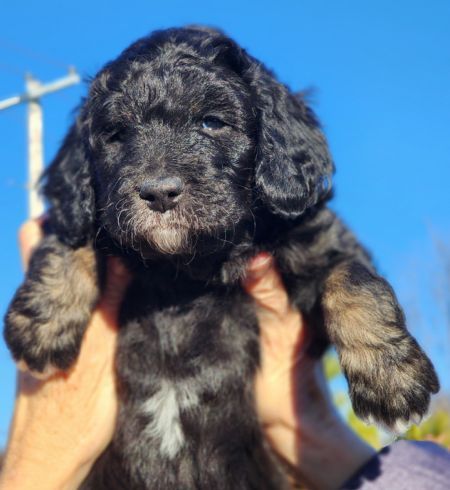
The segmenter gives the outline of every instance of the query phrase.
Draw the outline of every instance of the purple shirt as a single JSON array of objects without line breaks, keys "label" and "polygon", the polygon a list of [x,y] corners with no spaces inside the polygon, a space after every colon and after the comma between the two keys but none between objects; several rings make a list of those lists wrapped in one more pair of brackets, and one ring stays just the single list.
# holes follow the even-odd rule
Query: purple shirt
[{"label": "purple shirt", "polygon": [[367,462],[341,489],[346,490],[357,489],[370,490],[450,490],[450,452],[434,443],[422,441],[409,441],[401,440],[385,448]]}]

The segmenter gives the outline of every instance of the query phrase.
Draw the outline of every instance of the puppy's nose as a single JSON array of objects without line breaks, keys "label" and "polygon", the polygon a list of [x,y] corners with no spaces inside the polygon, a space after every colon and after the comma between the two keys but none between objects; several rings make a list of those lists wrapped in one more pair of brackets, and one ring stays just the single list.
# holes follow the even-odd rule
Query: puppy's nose
[{"label": "puppy's nose", "polygon": [[140,187],[139,196],[148,202],[150,209],[163,213],[168,210],[173,209],[177,204],[184,188],[183,181],[177,177],[161,177],[163,178],[149,179],[144,181]]}]

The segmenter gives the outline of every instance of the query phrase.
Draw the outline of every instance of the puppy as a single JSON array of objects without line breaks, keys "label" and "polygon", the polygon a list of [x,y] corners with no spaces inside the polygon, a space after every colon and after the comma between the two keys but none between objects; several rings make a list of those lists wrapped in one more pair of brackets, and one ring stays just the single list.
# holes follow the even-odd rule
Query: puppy
[{"label": "puppy", "polygon": [[274,255],[292,303],[308,316],[315,332],[313,345],[318,353],[331,341],[335,346],[348,382],[354,410],[361,417],[394,430],[425,415],[431,395],[438,390],[438,381],[431,363],[405,328],[404,316],[390,285],[376,273],[368,254],[327,205],[334,166],[317,120],[302,98],[277,81],[272,73],[220,31],[192,27],[160,31],[136,42],[96,75],[76,120],[45,176],[44,193],[49,203],[50,231],[34,254],[25,282],[18,290],[6,316],[5,338],[15,358],[37,373],[68,369],[77,357],[85,327],[100,294],[105,255],[120,255],[135,277],[122,306],[117,368],[121,405],[115,437],[86,480],[83,489],[284,489],[286,481],[266,446],[255,412],[252,382],[259,362],[258,329],[254,305],[240,285],[248,259],[264,249]]}]

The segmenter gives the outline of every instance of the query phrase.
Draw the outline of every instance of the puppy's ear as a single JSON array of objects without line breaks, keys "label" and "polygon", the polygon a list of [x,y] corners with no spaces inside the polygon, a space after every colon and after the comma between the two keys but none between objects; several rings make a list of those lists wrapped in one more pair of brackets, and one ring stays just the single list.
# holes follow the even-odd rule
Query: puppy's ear
[{"label": "puppy's ear", "polygon": [[51,227],[64,243],[77,247],[85,244],[93,235],[95,216],[95,198],[89,162],[86,156],[81,134],[81,123],[78,119],[68,132],[58,153],[44,175],[43,193],[50,204],[49,214]]},{"label": "puppy's ear", "polygon": [[225,64],[239,74],[249,87],[254,98],[254,103],[258,118],[258,142],[255,174],[257,193],[263,204],[273,212],[287,218],[296,218],[327,195],[331,189],[331,178],[334,171],[334,166],[329,153],[326,141],[313,112],[306,105],[301,97],[292,93],[283,85],[277,81],[274,75],[233,41],[217,31],[209,31],[208,41],[215,50],[215,60]]},{"label": "puppy's ear", "polygon": [[255,102],[259,113],[259,136],[255,174],[256,186],[260,199],[273,212],[287,218],[295,218],[325,197],[331,191],[331,179],[334,169],[325,138],[313,113],[305,104],[301,97],[293,94],[284,86],[276,81],[268,71],[257,66],[251,85],[256,96]]}]

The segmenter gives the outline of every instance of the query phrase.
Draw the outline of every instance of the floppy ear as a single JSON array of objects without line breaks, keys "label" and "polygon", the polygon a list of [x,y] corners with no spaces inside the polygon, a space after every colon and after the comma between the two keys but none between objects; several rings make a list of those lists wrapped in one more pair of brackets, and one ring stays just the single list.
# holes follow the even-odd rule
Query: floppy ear
[{"label": "floppy ear", "polygon": [[273,212],[287,218],[296,218],[329,194],[331,189],[331,180],[334,170],[334,166],[328,150],[326,141],[313,112],[305,104],[299,95],[295,95],[274,79],[270,72],[258,66],[250,84],[255,92],[259,118],[259,140],[255,173],[257,192],[263,203]]},{"label": "floppy ear", "polygon": [[95,216],[95,199],[89,162],[86,156],[81,134],[81,122],[77,120],[67,134],[62,145],[55,158],[44,174],[43,193],[50,205],[49,215],[51,228],[65,244],[77,247],[85,244],[93,235]]},{"label": "floppy ear", "polygon": [[327,196],[331,189],[331,179],[334,169],[325,138],[312,110],[307,107],[301,97],[292,93],[283,85],[276,80],[273,74],[232,40],[219,31],[204,28],[203,35],[208,34],[203,46],[207,43],[213,48],[214,60],[227,65],[242,77],[249,87],[254,97],[254,103],[259,119],[257,156],[255,172],[256,188],[258,196],[265,206],[275,213],[287,218],[295,218]]}]

